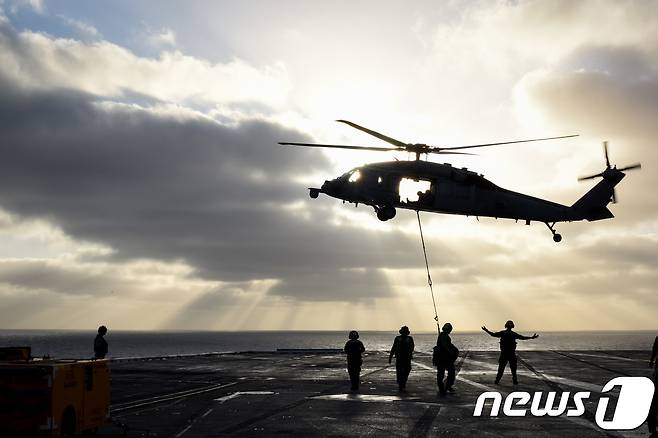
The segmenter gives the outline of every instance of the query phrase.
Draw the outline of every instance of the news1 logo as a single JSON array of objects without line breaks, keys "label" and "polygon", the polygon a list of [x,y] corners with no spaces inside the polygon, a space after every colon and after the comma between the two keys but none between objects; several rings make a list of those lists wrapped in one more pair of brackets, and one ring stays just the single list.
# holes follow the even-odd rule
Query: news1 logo
[{"label": "news1 logo", "polygon": [[[604,394],[610,392],[614,387],[619,386],[620,390],[616,406],[611,419],[605,419],[610,397],[600,396],[595,415],[596,424],[604,430],[630,430],[639,427],[645,420],[649,412],[655,388],[653,382],[647,377],[617,377],[606,383],[601,392]],[[528,412],[527,405],[532,400],[529,411],[531,416],[559,416],[565,413],[569,417],[575,417],[582,416],[585,412],[584,401],[590,398],[591,392],[577,392],[572,396],[574,408],[566,409],[570,398],[570,392],[562,392],[556,407],[555,402],[558,392],[548,392],[542,408],[543,392],[535,392],[532,396],[529,392],[517,391],[509,394],[502,403],[503,395],[498,392],[485,392],[478,397],[473,415],[477,417],[482,416],[486,400],[493,400],[489,415],[495,417],[499,415],[501,404],[503,404],[503,415],[511,417],[524,417]]]}]

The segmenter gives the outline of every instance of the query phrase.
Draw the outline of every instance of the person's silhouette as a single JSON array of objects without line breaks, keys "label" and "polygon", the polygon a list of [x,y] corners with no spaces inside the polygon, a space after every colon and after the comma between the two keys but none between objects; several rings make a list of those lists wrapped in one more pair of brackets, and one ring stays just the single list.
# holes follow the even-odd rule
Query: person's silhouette
[{"label": "person's silhouette", "polygon": [[344,351],[347,356],[347,368],[351,384],[351,390],[356,391],[359,389],[361,365],[362,365],[362,359],[361,354],[366,350],[362,342],[358,340],[359,336],[358,331],[351,331],[348,336],[349,340],[345,343]]},{"label": "person's silhouette", "polygon": [[394,355],[396,358],[396,378],[400,392],[406,390],[406,385],[411,368],[411,361],[413,357],[414,343],[413,339],[410,335],[409,337],[410,331],[407,326],[402,326],[399,331],[400,335],[395,338],[389,357],[389,365],[391,362]]},{"label": "person's silhouette", "polygon": [[498,384],[502,376],[507,363],[509,362],[512,375],[513,383],[518,385],[517,372],[517,358],[515,353],[516,347],[516,340],[522,340],[535,339],[539,336],[536,333],[531,337],[520,335],[512,330],[514,327],[514,321],[508,320],[505,324],[506,330],[493,333],[484,326],[481,328],[491,336],[500,338],[500,347],[501,353],[499,359],[499,364],[495,383]]},{"label": "person's silhouette", "polygon": [[104,359],[108,352],[108,344],[104,337],[107,332],[107,328],[103,325],[98,328],[98,333],[94,341],[94,359]]},{"label": "person's silhouette", "polygon": [[[658,437],[657,428],[658,418],[658,389],[654,393],[647,419],[647,424],[651,437]],[[649,363],[650,367],[654,368],[652,379],[656,388],[658,388],[658,336],[654,339],[654,342]]]},{"label": "person's silhouette", "polygon": [[[453,387],[455,380],[455,362],[459,353],[458,349],[452,343],[449,335],[452,331],[453,327],[450,323],[444,323],[442,330],[437,339],[437,344],[434,348],[433,361],[437,368],[437,384],[440,394],[444,395],[448,392],[455,392]],[[447,377],[445,385],[443,381],[446,370],[447,372]]]}]

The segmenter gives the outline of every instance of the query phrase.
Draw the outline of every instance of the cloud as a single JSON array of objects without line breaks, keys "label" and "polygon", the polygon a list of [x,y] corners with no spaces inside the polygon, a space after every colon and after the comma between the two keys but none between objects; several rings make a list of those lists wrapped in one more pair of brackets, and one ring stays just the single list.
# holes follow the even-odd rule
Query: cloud
[{"label": "cloud", "polygon": [[151,46],[157,49],[172,47],[176,47],[176,35],[174,31],[167,28],[163,28],[159,30],[155,30],[147,28],[145,32],[145,38],[147,43]]},{"label": "cloud", "polygon": [[271,286],[266,282],[245,282],[241,283],[227,283],[196,295],[189,299],[184,296],[185,304],[176,310],[172,316],[167,319],[161,326],[188,329],[228,328],[235,329],[235,319],[250,315],[250,310],[263,300],[265,294],[263,290]]},{"label": "cloud", "polygon": [[[151,317],[177,327],[249,328],[332,327],[343,317],[346,328],[356,320],[392,321],[401,316],[395,300],[425,316],[430,305],[415,222],[407,211],[375,230],[364,226],[365,216],[374,221],[371,210],[357,216],[326,197],[308,200],[306,186],[333,164],[317,151],[278,148],[276,140],[312,140],[302,133],[249,114],[276,114],[278,120],[303,119],[307,109],[321,106],[323,116],[341,109],[369,115],[382,127],[380,116],[399,110],[392,135],[414,139],[419,125],[437,138],[445,129],[457,139],[483,132],[504,139],[523,128],[527,109],[539,114],[541,133],[583,133],[583,142],[595,141],[591,155],[577,140],[561,148],[537,148],[529,163],[519,163],[518,152],[511,148],[482,163],[494,182],[543,197],[550,195],[571,202],[588,189],[575,186],[574,176],[602,170],[599,140],[610,139],[612,162],[624,165],[641,160],[645,169],[631,174],[619,185],[620,204],[612,207],[618,218],[597,223],[559,224],[566,241],[556,246],[541,223],[531,230],[506,222],[427,215],[426,239],[441,312],[474,329],[492,315],[525,319],[550,328],[598,328],[622,315],[611,327],[648,326],[655,320],[648,307],[654,290],[657,206],[651,188],[656,186],[656,130],[656,29],[644,3],[557,2],[479,3],[451,8],[451,16],[418,27],[423,49],[408,44],[409,33],[395,37],[396,66],[390,67],[390,56],[362,59],[371,46],[348,52],[334,36],[324,41],[341,62],[318,49],[312,63],[305,55],[280,63],[274,60],[323,41],[310,23],[285,50],[277,51],[275,37],[264,46],[277,54],[246,50],[249,59],[268,59],[266,66],[220,54],[227,62],[208,62],[173,49],[177,37],[188,43],[183,28],[155,26],[157,57],[143,57],[108,41],[80,42],[12,28],[7,18],[0,18],[0,155],[0,206],[12,214],[0,216],[0,232],[18,234],[38,222],[58,231],[58,240],[95,244],[97,249],[77,252],[74,259],[16,261],[5,252],[0,278],[3,303],[8,303],[0,318],[28,312],[41,294],[52,309],[111,309],[140,319],[139,302],[149,306]],[[129,299],[97,298],[108,286],[134,293]],[[276,21],[250,36],[254,40],[281,29]],[[132,264],[145,260],[158,266],[137,270]],[[513,97],[525,101],[514,119]],[[32,322],[61,312],[30,314]],[[166,279],[152,271],[175,269]],[[362,30],[342,36],[353,41]],[[519,181],[519,168],[531,175]],[[390,42],[383,33],[375,44]],[[567,315],[565,325],[554,316]]]},{"label": "cloud", "polygon": [[[603,131],[609,135],[626,139],[633,138],[643,138],[654,135],[658,131],[652,115],[658,108],[658,69],[649,63],[648,55],[644,55],[631,48],[618,48],[602,51],[597,46],[588,50],[581,49],[578,54],[584,58],[578,64],[573,57],[567,62],[575,67],[548,71],[540,71],[527,75],[521,85],[537,107],[542,109],[551,122],[565,125],[578,126],[589,134]],[[626,71],[626,67],[631,61],[637,64],[632,75]],[[592,65],[590,56],[594,52],[598,58],[596,63]]]},{"label": "cloud", "polygon": [[0,148],[0,205],[15,214],[30,218],[46,218],[75,239],[101,243],[113,250],[114,261],[147,258],[172,262],[181,260],[195,268],[195,275],[211,280],[238,281],[275,278],[283,281],[272,293],[304,299],[342,300],[348,298],[342,291],[352,286],[350,299],[360,293],[353,282],[365,287],[366,279],[374,281],[376,288],[363,289],[367,296],[390,293],[380,275],[338,277],[335,292],[311,290],[298,279],[320,268],[325,274],[339,269],[410,266],[408,255],[417,253],[417,247],[398,231],[381,235],[352,226],[332,227],[328,209],[320,207],[307,217],[298,216],[281,207],[304,200],[307,190],[291,179],[325,167],[329,163],[316,151],[277,148],[275,140],[285,138],[305,138],[302,134],[265,121],[253,120],[226,127],[200,114],[167,107],[146,108],[106,102],[93,95],[63,89],[48,91],[21,90],[7,80],[0,84],[0,127],[4,133]]},{"label": "cloud", "polygon": [[[360,253],[371,253],[361,263],[347,247],[353,241],[363,244],[349,227],[339,230],[324,229],[322,216],[316,222],[293,219],[279,206],[298,201],[306,196],[306,189],[291,181],[291,177],[305,174],[326,165],[322,155],[314,151],[283,149],[274,144],[279,138],[299,138],[303,135],[263,121],[252,120],[230,128],[208,119],[126,106],[104,105],[91,96],[68,91],[14,93],[10,84],[1,88],[0,117],[7,125],[2,150],[0,201],[8,209],[21,215],[54,217],[66,232],[79,238],[105,242],[118,249],[117,257],[133,256],[172,259],[196,253],[196,265],[203,271],[225,276],[259,272],[262,277],[306,269],[313,259],[326,262],[328,267],[349,264],[373,266],[373,256],[380,263],[385,257],[367,246]],[[330,262],[321,248],[331,240],[338,248],[330,258],[345,254],[345,261]],[[298,242],[299,250],[282,259],[281,251],[292,243]]]},{"label": "cloud", "polygon": [[[19,8],[26,7],[32,9],[35,13],[40,14],[46,13],[45,0],[8,0],[7,4],[10,12],[14,14],[17,13]],[[0,6],[2,6],[2,2],[0,2]]]},{"label": "cloud", "polygon": [[6,18],[0,21],[0,58],[4,74],[17,84],[45,89],[64,87],[107,97],[122,97],[129,93],[137,93],[173,103],[189,101],[209,104],[258,102],[267,106],[277,106],[285,102],[290,85],[285,68],[281,65],[266,66],[258,69],[237,58],[225,64],[213,63],[174,51],[161,53],[157,59],[139,57],[127,49],[103,40],[90,43],[67,39],[53,38],[43,34],[27,31],[16,33]]},{"label": "cloud", "polygon": [[[520,93],[530,102],[530,106],[548,123],[561,129],[574,130],[599,141],[608,140],[611,163],[620,167],[641,162],[644,170],[630,172],[618,187],[620,205],[626,218],[624,225],[656,218],[658,214],[658,202],[649,190],[642,188],[658,185],[658,174],[647,170],[658,166],[658,150],[655,146],[655,139],[658,135],[658,127],[655,122],[655,115],[658,111],[658,66],[649,52],[636,47],[602,47],[597,45],[581,47],[573,53],[558,67],[528,73],[518,85]],[[602,152],[600,158],[592,162],[581,174],[595,173],[602,170],[605,164]]]},{"label": "cloud", "polygon": [[303,298],[320,301],[342,301],[353,302],[394,295],[384,274],[377,270],[367,269],[368,270],[343,268],[331,273],[324,271],[306,272],[286,279],[272,288],[268,293],[293,298]]},{"label": "cloud", "polygon": [[93,40],[99,38],[101,35],[95,27],[88,23],[78,20],[62,15],[57,15],[65,24],[71,28],[84,40]]},{"label": "cloud", "polygon": [[116,269],[99,270],[97,266],[77,263],[65,263],[61,261],[30,259],[0,259],[0,283],[26,290],[39,291],[46,291],[69,295],[93,295],[100,296],[117,291],[121,292],[134,286],[123,278]]}]

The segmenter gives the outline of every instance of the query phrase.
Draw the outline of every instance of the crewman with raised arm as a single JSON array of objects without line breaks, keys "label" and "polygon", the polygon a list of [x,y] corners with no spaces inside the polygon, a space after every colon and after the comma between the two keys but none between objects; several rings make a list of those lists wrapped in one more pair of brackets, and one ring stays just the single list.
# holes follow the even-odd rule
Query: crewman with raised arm
[{"label": "crewman with raised arm", "polygon": [[505,330],[497,332],[492,332],[484,326],[482,328],[485,332],[494,337],[500,338],[500,347],[501,353],[499,359],[499,364],[495,384],[499,384],[505,368],[508,362],[509,362],[512,375],[513,384],[518,384],[517,373],[517,358],[515,353],[517,344],[515,340],[524,340],[535,339],[539,336],[536,333],[531,336],[524,336],[517,333],[512,330],[515,326],[513,321],[509,320],[505,323]]}]

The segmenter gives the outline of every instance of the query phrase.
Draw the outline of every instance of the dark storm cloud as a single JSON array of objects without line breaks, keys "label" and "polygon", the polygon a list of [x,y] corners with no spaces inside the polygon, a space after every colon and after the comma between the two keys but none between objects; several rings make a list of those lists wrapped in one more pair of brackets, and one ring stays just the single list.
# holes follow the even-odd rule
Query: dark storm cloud
[{"label": "dark storm cloud", "polygon": [[46,290],[63,294],[84,295],[95,295],[108,293],[114,290],[123,290],[128,288],[130,284],[119,277],[98,272],[92,272],[82,267],[66,266],[53,262],[39,260],[19,259],[17,260],[0,260],[0,282],[21,288],[36,290]]},{"label": "dark storm cloud", "polygon": [[[275,141],[283,139],[305,139],[300,133],[263,121],[248,121],[229,128],[208,119],[103,102],[97,97],[69,90],[23,91],[6,81],[0,81],[0,131],[4,134],[0,143],[0,205],[11,212],[28,217],[48,218],[73,237],[107,244],[115,250],[114,259],[151,258],[170,261],[183,260],[198,270],[194,274],[210,280],[241,281],[269,278],[282,280],[273,293],[305,299],[339,300],[390,294],[386,280],[373,269],[383,267],[417,267],[419,261],[418,246],[399,232],[384,233],[330,224],[327,200],[309,201],[304,186],[291,182],[292,177],[330,167],[323,155],[313,150],[280,148]],[[304,218],[280,207],[299,200],[309,203],[310,218]],[[329,287],[310,288],[305,281],[310,278],[318,282],[331,278],[336,282]],[[366,274],[334,275],[339,269],[367,268]],[[446,264],[456,261],[447,250],[435,261]]]}]

